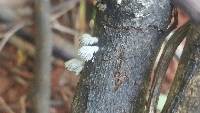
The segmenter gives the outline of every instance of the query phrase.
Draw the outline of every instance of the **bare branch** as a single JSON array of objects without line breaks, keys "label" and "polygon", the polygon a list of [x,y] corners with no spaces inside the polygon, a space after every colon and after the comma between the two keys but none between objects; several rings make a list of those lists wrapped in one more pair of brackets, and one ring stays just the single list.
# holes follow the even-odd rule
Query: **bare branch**
[{"label": "bare branch", "polygon": [[52,12],[53,12],[53,15],[51,17],[51,21],[52,21],[56,20],[70,10],[75,7],[75,6],[79,0],[71,0],[67,1],[54,8]]},{"label": "bare branch", "polygon": [[21,97],[20,100],[21,112],[22,113],[26,113],[26,95],[25,95]]},{"label": "bare branch", "polygon": [[[179,113],[191,113],[195,112],[197,113],[200,111],[194,108],[197,108],[194,106],[199,106],[199,99],[190,99],[190,100],[194,102],[194,100],[195,100],[195,104],[191,104],[189,107],[190,102],[185,99],[189,97],[184,97],[188,91],[186,88],[189,87],[189,91],[195,94],[196,92],[190,89],[195,88],[191,85],[192,86],[189,86],[189,82],[192,82],[194,78],[199,76],[200,59],[199,50],[200,38],[200,34],[199,29],[200,31],[200,26],[192,25],[188,34],[187,35],[186,39],[187,39],[178,67],[176,74],[168,95],[167,100],[161,113],[173,113],[179,110]],[[188,107],[186,108],[191,110],[189,111],[185,111],[185,109],[181,107]],[[184,106],[185,102],[187,105],[187,106]],[[194,96],[193,94],[189,96]],[[197,81],[199,80],[197,79],[196,79]],[[196,84],[195,87],[197,86]]]},{"label": "bare branch", "polygon": [[79,35],[78,34],[78,32],[72,29],[62,25],[57,21],[55,19],[55,22],[53,22],[53,28],[61,32],[65,33],[75,36]]},{"label": "bare branch", "polygon": [[6,33],[5,33],[3,37],[4,37],[0,44],[0,52],[1,52],[3,48],[8,41],[19,29],[23,28],[25,24],[23,23],[19,23],[21,24],[18,24],[11,29],[11,30]]},{"label": "bare branch", "polygon": [[160,91],[160,86],[162,82],[165,77],[168,66],[170,61],[174,55],[175,52],[177,48],[187,34],[188,29],[189,31],[190,24],[188,23],[182,27],[177,30],[171,37],[164,48],[157,66],[155,70],[155,71],[152,84],[150,91],[148,102],[148,109],[150,106],[150,111],[155,111],[157,106],[157,103]]},{"label": "bare branch", "polygon": [[0,104],[2,107],[3,108],[9,113],[15,113],[7,104],[3,98],[1,96],[0,99]]},{"label": "bare branch", "polygon": [[50,18],[50,4],[49,0],[36,0],[34,1],[35,9],[35,16],[36,36],[36,51],[35,70],[35,74],[32,86],[32,94],[33,109],[34,113],[49,113],[50,99],[51,92],[50,89],[50,84],[51,76],[50,78],[52,55],[51,57],[52,51],[52,47],[53,43],[52,39],[52,35],[49,18]]}]

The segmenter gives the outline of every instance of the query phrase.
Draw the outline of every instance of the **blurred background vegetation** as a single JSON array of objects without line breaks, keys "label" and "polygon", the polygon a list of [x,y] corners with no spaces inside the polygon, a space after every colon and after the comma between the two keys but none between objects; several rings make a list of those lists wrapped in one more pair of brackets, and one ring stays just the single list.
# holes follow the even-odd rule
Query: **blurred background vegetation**
[{"label": "blurred background vegetation", "polygon": [[[34,15],[33,4],[33,0],[0,0],[0,113],[31,113],[30,108],[31,108],[30,104],[26,101],[28,97],[27,95],[30,90],[30,83],[34,75],[34,69],[35,47],[35,37],[34,36],[35,32],[33,22]],[[95,0],[51,0],[51,15],[50,17],[53,34],[53,50],[52,57],[53,59],[51,75],[48,76],[52,78],[51,81],[51,87],[52,91],[51,100],[51,113],[70,113],[71,107],[72,98],[74,94],[75,88],[79,78],[72,73],[67,71],[64,67],[64,62],[74,57],[76,57],[79,40],[78,37],[81,33],[86,32],[90,32],[93,25],[93,21],[90,21],[94,16],[95,11],[93,7],[95,3]]]}]

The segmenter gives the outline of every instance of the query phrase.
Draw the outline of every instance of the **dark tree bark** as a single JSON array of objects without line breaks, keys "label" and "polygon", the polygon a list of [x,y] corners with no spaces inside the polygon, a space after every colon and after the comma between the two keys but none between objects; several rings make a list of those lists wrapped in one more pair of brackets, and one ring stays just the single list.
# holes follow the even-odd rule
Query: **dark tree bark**
[{"label": "dark tree bark", "polygon": [[170,1],[168,0],[122,0],[121,4],[115,0],[98,0],[97,7],[98,11],[97,11],[95,31],[94,35],[98,37],[100,40],[98,44],[100,48],[99,52],[94,56],[94,62],[90,61],[86,63],[84,71],[81,76],[79,84],[77,93],[74,99],[73,106],[73,113],[140,113],[145,112],[146,95],[148,87],[149,79],[150,68],[151,68],[155,59],[156,54],[164,38],[161,38],[167,27],[169,23],[169,19],[171,11]]}]

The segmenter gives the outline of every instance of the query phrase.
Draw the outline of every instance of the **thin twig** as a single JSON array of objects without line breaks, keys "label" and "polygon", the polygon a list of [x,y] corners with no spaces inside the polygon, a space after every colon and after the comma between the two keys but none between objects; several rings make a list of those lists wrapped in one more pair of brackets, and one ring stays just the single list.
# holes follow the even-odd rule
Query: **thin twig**
[{"label": "thin twig", "polygon": [[21,24],[18,24],[11,29],[11,30],[6,33],[5,33],[3,37],[4,37],[0,44],[0,52],[1,52],[3,48],[8,41],[19,29],[23,28],[25,24],[23,23],[19,23]]},{"label": "thin twig", "polygon": [[5,110],[9,113],[15,113],[7,104],[3,98],[1,96],[0,99],[0,104],[4,109]]},{"label": "thin twig", "polygon": [[[67,1],[54,8],[52,12],[55,14],[52,14],[51,16],[51,21],[52,21],[56,20],[70,10],[75,7],[79,0],[69,0],[71,1]],[[55,13],[56,11],[58,13]]]},{"label": "thin twig", "polygon": [[78,35],[78,32],[74,30],[62,25],[57,21],[56,21],[54,22],[53,23],[53,28],[64,33],[67,33],[74,36]]},{"label": "thin twig", "polygon": [[26,95],[25,95],[21,97],[20,100],[21,112],[22,113],[26,113]]}]

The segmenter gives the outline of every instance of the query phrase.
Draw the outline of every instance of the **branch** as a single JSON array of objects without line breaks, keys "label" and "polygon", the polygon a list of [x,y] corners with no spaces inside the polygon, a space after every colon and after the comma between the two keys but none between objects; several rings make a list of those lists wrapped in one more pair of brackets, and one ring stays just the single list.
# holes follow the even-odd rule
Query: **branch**
[{"label": "branch", "polygon": [[63,3],[62,3],[59,5],[53,8],[53,10],[51,12],[53,13],[50,20],[53,21],[57,20],[58,18],[65,14],[70,10],[76,6],[76,4],[81,0],[71,0],[67,1]]},{"label": "branch", "polygon": [[50,19],[49,21],[50,15],[50,4],[49,0],[35,0],[34,3],[35,12],[35,16],[36,36],[36,50],[35,69],[35,74],[34,79],[32,85],[32,90],[31,94],[32,96],[33,112],[36,113],[49,113],[50,99],[51,92],[50,90],[51,76],[50,78],[51,73],[52,49],[53,42],[51,29],[50,24]]},{"label": "branch", "polygon": [[1,96],[0,99],[0,104],[2,107],[3,108],[9,113],[15,113],[7,104],[3,98]]},{"label": "branch", "polygon": [[25,24],[23,23],[19,23],[21,24],[18,24],[11,29],[11,30],[6,33],[5,33],[3,37],[4,37],[0,44],[0,52],[1,52],[3,48],[8,41],[19,29],[23,28]]},{"label": "branch", "polygon": [[52,28],[64,33],[71,34],[69,35],[77,36],[78,34],[78,32],[72,29],[62,25],[57,21],[55,21],[54,23],[53,21],[53,24]]},{"label": "branch", "polygon": [[148,100],[148,108],[150,108],[150,111],[154,111],[156,112],[157,103],[160,91],[160,86],[162,82],[165,77],[168,66],[170,61],[174,55],[175,52],[180,43],[181,43],[186,35],[188,30],[189,30],[190,24],[188,23],[186,23],[183,27],[179,28],[171,37],[164,48],[157,66],[155,70],[155,71],[152,84],[150,91],[149,97]]},{"label": "branch", "polygon": [[26,113],[26,97],[28,96],[24,95],[20,97],[20,106],[21,108],[20,113]]},{"label": "branch", "polygon": [[[170,89],[166,103],[161,113],[172,113],[174,111],[178,110],[179,107],[181,103],[180,102],[184,100],[183,95],[186,90],[186,88],[191,80],[193,78],[199,74],[200,60],[199,51],[200,35],[200,31],[199,33],[200,28],[193,25],[192,26],[188,34],[186,44],[183,51],[180,62],[178,66],[177,72],[172,85]],[[180,113],[184,112],[182,111],[180,111]],[[196,111],[194,112],[198,112],[200,111]],[[191,106],[186,106],[189,107]],[[191,107],[193,107],[192,105]]]}]

